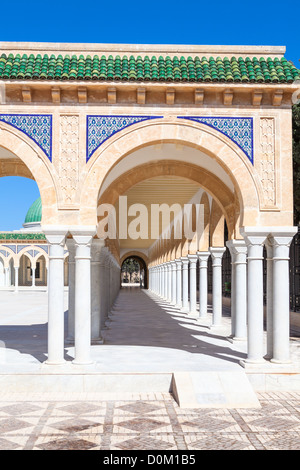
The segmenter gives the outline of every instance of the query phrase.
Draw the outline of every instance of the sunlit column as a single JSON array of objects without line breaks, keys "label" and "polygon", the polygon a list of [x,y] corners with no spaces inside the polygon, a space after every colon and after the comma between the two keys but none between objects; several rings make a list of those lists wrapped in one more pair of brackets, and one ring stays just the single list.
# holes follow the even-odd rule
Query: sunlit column
[{"label": "sunlit column", "polygon": [[273,248],[273,356],[270,362],[279,363],[285,363],[290,362],[289,330],[290,322],[289,284],[289,250],[291,241],[297,230],[296,228],[291,228],[290,230],[274,232],[271,237]]},{"label": "sunlit column", "polygon": [[66,243],[69,254],[68,261],[68,282],[69,286],[68,293],[68,321],[67,325],[68,329],[68,334],[66,340],[67,343],[74,343],[75,327],[75,249],[75,241],[71,238],[67,238]]},{"label": "sunlit column", "polygon": [[75,266],[75,351],[75,358],[73,362],[75,364],[89,364],[92,362],[90,356],[91,334],[91,242],[96,230],[88,231],[71,231],[76,245]]},{"label": "sunlit column", "polygon": [[183,257],[181,258],[182,264],[182,309],[187,312],[189,308],[188,298],[189,288],[188,275],[189,261],[187,257]]},{"label": "sunlit column", "polygon": [[208,284],[207,278],[208,264],[208,259],[210,255],[210,252],[197,252],[199,263],[199,318],[203,318],[207,317],[207,304]]},{"label": "sunlit column", "polygon": [[182,306],[182,266],[183,264],[181,259],[177,259],[175,260],[176,264],[176,307],[181,308]]},{"label": "sunlit column", "polygon": [[246,362],[251,363],[263,363],[264,350],[263,337],[263,265],[263,245],[267,235],[257,233],[253,230],[250,232],[242,231],[247,245],[247,261],[248,265],[247,274],[247,306],[248,328],[248,352]]},{"label": "sunlit column", "polygon": [[15,287],[15,292],[18,292],[19,288],[19,266],[14,266],[14,271]]},{"label": "sunlit column", "polygon": [[213,312],[212,319],[212,327],[219,326],[222,324],[222,258],[225,251],[225,247],[211,247],[210,250],[212,261],[212,278],[213,276],[212,285],[212,308]]},{"label": "sunlit column", "polygon": [[174,306],[176,303],[176,261],[172,260],[174,261],[171,261],[171,275],[172,281],[171,298],[171,302]]},{"label": "sunlit column", "polygon": [[47,231],[43,228],[49,245],[49,272],[48,276],[49,280],[48,295],[48,358],[46,362],[48,364],[55,365],[64,363],[64,248],[66,235],[67,231],[62,228],[60,229],[54,229]]},{"label": "sunlit column", "polygon": [[190,297],[189,309],[189,313],[194,314],[196,314],[197,289],[196,275],[197,261],[197,255],[195,254],[190,254],[188,255],[189,263],[190,283],[189,287]]}]

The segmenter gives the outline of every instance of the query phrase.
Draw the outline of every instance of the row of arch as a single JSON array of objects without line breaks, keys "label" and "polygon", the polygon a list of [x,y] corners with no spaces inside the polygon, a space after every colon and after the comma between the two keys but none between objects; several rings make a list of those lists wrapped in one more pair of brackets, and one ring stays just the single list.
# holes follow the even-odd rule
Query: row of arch
[{"label": "row of arch", "polygon": [[[164,142],[176,142],[204,152],[214,161],[228,173],[234,187],[234,192],[229,191],[220,178],[200,166],[196,167],[190,164],[177,165],[174,171],[185,172],[187,177],[195,181],[201,182],[202,186],[208,193],[212,194],[222,209],[226,218],[230,235],[235,236],[235,232],[238,225],[255,225],[260,222],[260,207],[262,199],[262,191],[259,177],[255,169],[242,150],[227,137],[219,132],[203,124],[190,121],[175,122],[166,118],[136,124],[124,129],[107,140],[82,169],[79,182],[74,199],[75,204],[79,204],[79,208],[76,212],[74,223],[86,225],[94,224],[97,218],[96,211],[99,194],[99,189],[110,171],[120,160],[138,149]],[[62,190],[57,170],[42,151],[29,137],[5,123],[0,122],[0,146],[10,151],[23,161],[28,170],[26,174],[36,180],[39,187],[43,206],[43,222],[47,225],[53,223],[63,224],[58,208],[62,205]],[[4,177],[11,169],[3,167],[0,172]]]},{"label": "row of arch", "polygon": [[[36,250],[32,247],[28,247],[17,254],[8,251],[8,249],[0,249],[0,287],[5,288],[9,288],[13,286],[16,290],[20,287],[25,286],[29,287],[42,286],[47,286],[48,282],[48,272],[49,260],[48,255],[44,252]],[[65,256],[65,264],[64,273],[65,285],[68,285],[68,254],[66,251]],[[31,252],[36,253],[34,257],[31,254]]]}]

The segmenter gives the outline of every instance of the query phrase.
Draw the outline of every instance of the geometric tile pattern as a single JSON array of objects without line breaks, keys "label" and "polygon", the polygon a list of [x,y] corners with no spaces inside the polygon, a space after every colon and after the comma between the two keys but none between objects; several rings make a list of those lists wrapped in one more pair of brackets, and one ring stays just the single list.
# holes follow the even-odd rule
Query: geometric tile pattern
[{"label": "geometric tile pattern", "polygon": [[110,137],[125,128],[137,123],[147,120],[161,118],[161,116],[137,116],[115,115],[87,115],[87,137],[86,160],[88,162],[94,152]]},{"label": "geometric tile pattern", "polygon": [[253,165],[253,118],[249,117],[200,117],[178,116],[179,119],[186,119],[204,124],[217,130],[228,137],[240,147],[246,155]]},{"label": "geometric tile pattern", "polygon": [[51,162],[52,156],[52,115],[48,115],[12,114],[0,114],[0,120],[14,127],[22,132],[32,139],[44,152]]},{"label": "geometric tile pattern", "polygon": [[7,398],[0,402],[0,450],[140,450],[158,450],[165,451],[188,450],[192,451],[203,450],[300,450],[300,392],[276,392],[271,393],[258,393],[261,409],[180,409],[170,394],[149,394],[146,399],[142,396],[126,400],[102,400],[86,397],[80,400],[65,399],[61,401],[34,400],[14,401]]}]

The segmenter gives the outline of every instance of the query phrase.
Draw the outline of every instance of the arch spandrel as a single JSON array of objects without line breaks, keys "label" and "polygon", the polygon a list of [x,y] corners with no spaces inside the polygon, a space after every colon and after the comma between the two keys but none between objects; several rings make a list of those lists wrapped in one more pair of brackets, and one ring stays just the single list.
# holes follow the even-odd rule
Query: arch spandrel
[{"label": "arch spandrel", "polygon": [[93,209],[97,206],[99,190],[107,174],[119,161],[131,153],[141,148],[159,143],[180,143],[200,150],[216,160],[229,175],[233,182],[241,213],[241,224],[246,225],[254,225],[258,219],[259,205],[259,197],[253,168],[244,153],[228,138],[217,131],[199,123],[158,120],[154,122],[143,123],[121,131],[111,139],[107,141],[106,146],[98,150],[94,155],[87,168],[87,172],[84,178],[80,209],[82,219],[86,219],[87,213],[93,214],[93,218],[90,222],[95,222],[95,213]]},{"label": "arch spandrel", "polygon": [[[22,161],[37,184],[40,192],[43,208],[43,223],[49,224],[57,222],[57,184],[54,170],[51,166],[51,164],[43,152],[31,139],[21,132],[6,124],[0,121],[0,147],[2,147],[9,151]],[[0,176],[10,176],[7,174],[0,174]],[[21,174],[19,176],[25,176],[27,175]]]}]

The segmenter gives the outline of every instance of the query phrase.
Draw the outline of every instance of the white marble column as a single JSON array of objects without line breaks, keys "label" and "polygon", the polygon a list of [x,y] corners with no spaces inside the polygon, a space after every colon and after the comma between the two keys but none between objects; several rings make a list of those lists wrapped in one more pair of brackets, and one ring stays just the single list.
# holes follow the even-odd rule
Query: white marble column
[{"label": "white marble column", "polygon": [[164,279],[163,274],[163,266],[161,263],[159,266],[159,296],[162,297],[163,297],[163,283]]},{"label": "white marble column", "polygon": [[91,251],[91,340],[92,344],[102,344],[103,340],[101,334],[101,283],[103,280],[101,276],[101,251],[105,244],[104,240],[96,238],[92,240]]},{"label": "white marble column", "polygon": [[167,290],[167,301],[170,302],[171,302],[172,296],[172,274],[171,261],[167,262],[167,283],[168,281]]},{"label": "white marble column", "polygon": [[241,231],[244,236],[247,246],[248,252],[247,263],[248,261],[247,278],[247,305],[248,327],[248,353],[245,363],[254,363],[258,364],[264,362],[263,321],[264,306],[263,305],[263,245],[266,238],[266,234],[255,231],[254,227],[251,232],[242,230]]},{"label": "white marble column", "polygon": [[199,318],[203,318],[207,317],[207,307],[208,287],[208,282],[207,278],[208,270],[208,259],[210,255],[210,252],[201,252],[197,252],[199,263]]},{"label": "white marble column", "polygon": [[15,283],[15,287],[14,291],[17,292],[18,292],[19,288],[19,266],[14,266],[14,275]]},{"label": "white marble column", "polygon": [[225,251],[225,247],[211,247],[210,250],[212,261],[212,323],[212,327],[217,327],[222,325],[222,258]]},{"label": "white marble column", "polygon": [[189,264],[190,281],[189,286],[190,299],[189,308],[189,313],[193,315],[196,315],[197,292],[197,280],[196,282],[197,277],[196,273],[197,265],[197,254],[188,254]]},{"label": "white marble column", "polygon": [[289,289],[289,250],[291,241],[297,230],[296,228],[291,227],[290,230],[273,232],[271,237],[273,248],[273,356],[270,362],[279,363],[290,363],[289,329],[290,325],[290,312]]},{"label": "white marble column", "polygon": [[171,263],[171,285],[172,283],[171,292],[171,303],[172,305],[176,305],[176,261],[172,260]]},{"label": "white marble column", "polygon": [[109,251],[107,247],[102,248],[102,255],[103,265],[102,269],[104,274],[103,279],[103,312],[102,319],[103,317],[102,323],[104,326],[103,325],[102,329],[106,329],[107,327],[105,323],[108,319],[109,309],[109,280],[110,282],[109,275],[109,268],[110,264],[109,257]]},{"label": "white marble column", "polygon": [[10,268],[8,267],[4,267],[4,273],[5,283],[5,287],[9,287],[10,285]]},{"label": "white marble column", "polygon": [[90,356],[91,334],[91,243],[96,230],[88,229],[89,230],[78,229],[71,231],[76,246],[75,265],[75,351],[75,357],[73,363],[80,365],[90,364],[92,362]]},{"label": "white marble column", "polygon": [[187,257],[183,257],[181,258],[182,264],[182,310],[186,312],[188,312],[189,308],[188,295],[189,291],[188,272],[189,265],[189,261]]},{"label": "white marble column", "polygon": [[31,287],[35,287],[35,280],[36,264],[34,263],[32,263],[31,268],[32,283]]},{"label": "white marble column", "polygon": [[67,248],[69,253],[68,262],[68,282],[69,286],[68,293],[68,318],[67,329],[68,327],[66,342],[69,344],[74,344],[75,332],[75,250],[76,252],[75,241],[71,238],[67,238],[66,243]]},{"label": "white marble column", "polygon": [[182,308],[182,263],[181,259],[177,259],[175,260],[176,266],[176,302],[175,306],[178,308]]},{"label": "white marble column", "polygon": [[43,228],[47,240],[49,245],[49,272],[48,276],[49,280],[48,293],[48,358],[45,364],[54,365],[64,364],[64,358],[64,248],[67,229],[56,227],[58,228],[47,229]]},{"label": "white marble column", "polygon": [[231,280],[231,300],[232,340],[246,340],[247,336],[247,247],[244,240],[231,240],[226,242],[231,254],[232,277]]},{"label": "white marble column", "polygon": [[266,262],[267,266],[266,294],[267,294],[266,316],[267,336],[267,351],[265,359],[272,359],[273,355],[273,245],[271,240],[267,238],[265,245],[267,256]]},{"label": "white marble column", "polygon": [[163,297],[166,301],[168,298],[167,292],[168,286],[168,267],[166,261],[163,266],[164,268],[164,293]]}]

